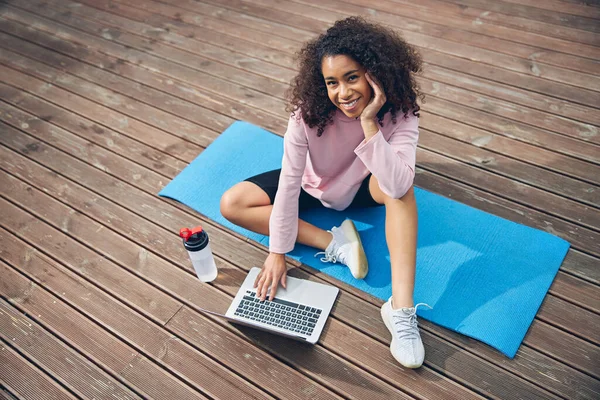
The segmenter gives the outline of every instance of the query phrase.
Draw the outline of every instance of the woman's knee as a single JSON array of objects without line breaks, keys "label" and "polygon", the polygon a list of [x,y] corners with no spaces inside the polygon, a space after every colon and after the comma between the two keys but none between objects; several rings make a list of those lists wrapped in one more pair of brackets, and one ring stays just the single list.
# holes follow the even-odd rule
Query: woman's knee
[{"label": "woman's knee", "polygon": [[263,190],[253,183],[244,181],[235,185],[226,191],[222,196],[220,202],[220,211],[223,216],[224,217],[231,222],[235,222],[239,216],[245,209],[256,206],[268,205],[270,204],[270,200],[268,196]]},{"label": "woman's knee", "polygon": [[391,197],[387,195],[383,194],[384,199],[383,203],[386,204],[395,203],[399,203],[405,205],[409,205],[416,201],[415,200],[414,192],[414,188],[412,185],[407,191],[405,194],[400,197],[396,198]]}]

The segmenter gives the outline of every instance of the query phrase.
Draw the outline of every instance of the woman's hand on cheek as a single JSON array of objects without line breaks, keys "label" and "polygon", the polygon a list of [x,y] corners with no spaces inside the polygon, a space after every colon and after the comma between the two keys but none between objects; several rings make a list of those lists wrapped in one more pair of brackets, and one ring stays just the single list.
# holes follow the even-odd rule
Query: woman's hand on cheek
[{"label": "woman's hand on cheek", "polygon": [[360,117],[362,121],[372,121],[376,118],[377,114],[386,101],[386,97],[384,92],[379,83],[367,72],[365,75],[366,78],[373,90],[373,95],[371,99],[367,105],[363,110]]}]

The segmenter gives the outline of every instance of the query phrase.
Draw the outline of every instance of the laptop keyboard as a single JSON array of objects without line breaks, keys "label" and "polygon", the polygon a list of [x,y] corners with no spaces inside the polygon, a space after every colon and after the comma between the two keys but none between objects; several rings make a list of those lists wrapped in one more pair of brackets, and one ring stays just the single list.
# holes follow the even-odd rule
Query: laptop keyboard
[{"label": "laptop keyboard", "polygon": [[237,316],[267,324],[275,327],[282,328],[291,332],[298,333],[309,336],[311,335],[322,310],[299,304],[275,298],[271,302],[267,299],[262,302],[256,296],[255,292],[247,291],[234,313]]}]

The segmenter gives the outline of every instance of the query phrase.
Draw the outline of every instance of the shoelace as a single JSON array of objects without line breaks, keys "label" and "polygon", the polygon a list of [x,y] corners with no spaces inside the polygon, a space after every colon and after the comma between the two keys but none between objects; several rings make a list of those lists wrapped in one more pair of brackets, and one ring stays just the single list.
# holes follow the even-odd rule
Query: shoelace
[{"label": "shoelace", "polygon": [[323,252],[319,252],[314,255],[315,258],[319,255],[324,255],[326,256],[319,259],[323,262],[330,262],[335,263],[339,261],[341,263],[346,264],[345,259],[343,254],[336,254],[333,252],[337,250],[336,248],[329,253]]},{"label": "shoelace", "polygon": [[417,339],[418,337],[417,320],[416,313],[419,306],[424,306],[430,309],[433,308],[425,303],[419,303],[414,307],[414,311],[407,316],[401,315],[392,315],[392,317],[396,319],[394,323],[397,328],[397,332],[399,335],[399,339]]},{"label": "shoelace", "polygon": [[[343,253],[341,254],[337,254],[338,246],[334,246],[334,248],[329,252],[318,252],[313,256],[316,257],[319,255],[324,255],[326,256],[319,259],[323,262],[330,262],[335,263],[339,261],[340,263],[344,263],[345,265],[345,259]],[[330,230],[327,231],[333,235],[333,232]]]}]

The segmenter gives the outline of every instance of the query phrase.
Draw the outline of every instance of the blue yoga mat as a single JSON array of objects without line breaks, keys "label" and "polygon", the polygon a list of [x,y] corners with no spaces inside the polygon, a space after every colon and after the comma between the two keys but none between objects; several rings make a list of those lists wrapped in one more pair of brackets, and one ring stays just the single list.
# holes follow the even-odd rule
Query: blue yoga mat
[{"label": "blue yoga mat", "polygon": [[[550,234],[509,221],[438,195],[416,188],[415,193],[418,205],[419,223],[415,301],[428,303],[434,310],[418,309],[419,316],[445,327],[482,341],[496,348],[511,358],[515,355],[563,260],[569,247],[569,243]],[[283,138],[248,123],[236,122],[224,132],[200,155],[158,194],[175,199],[217,222],[267,246],[268,238],[233,225],[221,216],[219,209],[220,198],[227,189],[250,176],[281,167],[283,152]],[[325,230],[338,225],[346,218],[351,218],[359,229],[370,267],[368,275],[363,281],[354,279],[347,268],[339,264],[324,263],[313,256],[318,250],[298,244],[289,256],[384,300],[391,296],[391,277],[389,257],[384,233],[385,207],[339,211],[325,209],[302,211],[301,218]]]}]

